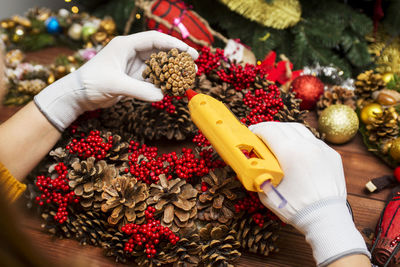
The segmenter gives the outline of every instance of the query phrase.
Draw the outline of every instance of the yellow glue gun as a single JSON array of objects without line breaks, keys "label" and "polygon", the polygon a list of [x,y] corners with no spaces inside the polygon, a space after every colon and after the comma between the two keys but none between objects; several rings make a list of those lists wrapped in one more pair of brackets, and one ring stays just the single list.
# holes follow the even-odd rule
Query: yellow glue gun
[{"label": "yellow glue gun", "polygon": [[188,107],[192,120],[201,131],[224,161],[235,171],[239,179],[247,190],[257,192],[268,192],[263,188],[265,184],[271,185],[274,190],[283,201],[285,199],[273,188],[280,183],[284,174],[276,158],[266,145],[244,125],[240,122],[230,110],[221,102],[207,95],[197,93],[190,89],[186,91],[189,101]]}]

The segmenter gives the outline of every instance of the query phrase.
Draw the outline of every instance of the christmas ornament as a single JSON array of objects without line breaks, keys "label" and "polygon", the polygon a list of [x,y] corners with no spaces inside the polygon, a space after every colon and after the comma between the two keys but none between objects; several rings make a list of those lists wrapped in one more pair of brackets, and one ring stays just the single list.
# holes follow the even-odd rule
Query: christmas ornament
[{"label": "christmas ornament", "polygon": [[92,23],[85,23],[82,28],[82,37],[84,40],[88,40],[90,36],[94,34],[97,30],[96,26]]},{"label": "christmas ornament", "polygon": [[62,29],[60,24],[57,18],[55,17],[49,17],[45,22],[46,29],[48,33],[53,34],[59,33]]},{"label": "christmas ornament", "polygon": [[372,122],[375,117],[383,112],[382,106],[376,103],[372,103],[367,105],[362,108],[360,114],[360,118],[363,123],[368,124]]},{"label": "christmas ornament", "polygon": [[390,156],[397,162],[400,162],[400,137],[398,137],[391,141],[391,145],[389,151]]},{"label": "christmas ornament", "polygon": [[265,26],[270,27],[277,29],[284,29],[293,26],[299,22],[301,15],[301,9],[299,1],[295,0],[276,0],[272,2],[267,2],[260,0],[219,0],[226,5],[232,10],[253,21],[255,21]]},{"label": "christmas ornament", "polygon": [[232,61],[235,61],[239,63],[243,63],[256,64],[256,60],[255,56],[251,50],[242,44],[237,40],[235,40],[229,39],[224,49],[224,55]]},{"label": "christmas ornament", "polygon": [[296,93],[296,97],[301,99],[302,101],[300,105],[301,109],[311,110],[315,107],[316,103],[321,95],[323,94],[324,90],[324,85],[319,79],[314,76],[310,75],[304,75],[300,76],[293,80],[292,85],[292,92]]},{"label": "christmas ornament", "polygon": [[276,51],[271,51],[265,58],[262,62],[257,63],[266,73],[268,81],[277,82],[283,85],[297,78],[302,72],[302,70],[292,71],[294,65],[285,57],[283,57],[282,60],[275,64],[276,58]]},{"label": "christmas ornament", "polygon": [[[184,1],[178,0],[158,0],[156,1],[139,1],[135,4],[144,10],[144,14],[148,19],[147,28],[157,30],[175,37],[182,40],[194,48],[199,49],[204,46],[209,46],[213,45],[215,32],[210,27],[207,21],[202,18],[196,13],[188,8]],[[227,42],[226,38],[222,38]]]},{"label": "christmas ornament", "polygon": [[382,76],[382,78],[385,83],[386,84],[387,84],[394,79],[394,73],[386,72],[388,73],[383,73]]},{"label": "christmas ornament", "polygon": [[101,21],[100,26],[100,30],[102,30],[106,32],[107,34],[112,35],[116,32],[116,25],[114,20],[110,17],[106,17]]},{"label": "christmas ornament", "polygon": [[374,92],[372,98],[380,104],[386,106],[390,106],[394,105],[399,102],[400,102],[400,94],[398,91],[394,90],[386,89],[382,89],[382,90]]},{"label": "christmas ornament", "polygon": [[196,74],[196,68],[193,60],[189,54],[185,52],[180,52],[176,49],[173,49],[167,52],[162,51],[157,54],[152,54],[149,60],[145,61],[147,67],[142,73],[143,78],[150,78],[150,81],[160,88],[164,94],[171,94],[175,96],[184,95],[187,89],[190,89],[193,85]]},{"label": "christmas ornament", "polygon": [[77,23],[73,23],[68,30],[68,35],[71,39],[76,40],[80,40],[80,39],[82,35],[82,25],[81,25]]},{"label": "christmas ornament", "polygon": [[354,137],[357,132],[359,124],[357,115],[354,110],[347,106],[339,104],[335,104],[337,105],[332,105],[324,110],[321,114],[318,121],[318,126],[319,132],[325,135],[326,140],[332,143],[338,144],[342,144],[348,141]]},{"label": "christmas ornament", "polygon": [[371,249],[371,253],[373,262],[382,266],[397,266],[400,262],[400,256],[399,252],[400,244],[400,228],[399,230],[400,221],[399,212],[398,214],[400,196],[397,187],[397,190],[392,195],[390,199],[386,204],[384,209],[381,214],[380,218],[377,224],[375,236],[376,236]]}]

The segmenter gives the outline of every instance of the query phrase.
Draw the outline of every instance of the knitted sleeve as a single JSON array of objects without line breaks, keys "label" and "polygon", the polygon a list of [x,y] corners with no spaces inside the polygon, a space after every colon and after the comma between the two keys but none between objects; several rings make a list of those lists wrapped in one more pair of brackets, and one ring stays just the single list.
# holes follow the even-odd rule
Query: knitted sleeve
[{"label": "knitted sleeve", "polygon": [[6,167],[0,162],[0,190],[4,192],[5,194],[6,199],[11,202],[15,201],[25,190],[26,189],[26,185],[16,180]]}]

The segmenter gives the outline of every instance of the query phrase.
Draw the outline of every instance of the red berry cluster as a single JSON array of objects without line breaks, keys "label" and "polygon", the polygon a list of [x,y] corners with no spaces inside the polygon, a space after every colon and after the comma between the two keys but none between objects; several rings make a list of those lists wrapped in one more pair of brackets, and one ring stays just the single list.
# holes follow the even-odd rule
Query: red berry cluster
[{"label": "red berry cluster", "polygon": [[245,105],[252,109],[251,111],[246,117],[241,119],[241,122],[245,124],[250,125],[266,121],[273,121],[273,117],[278,111],[282,109],[284,105],[282,100],[280,97],[280,93],[279,88],[274,84],[268,85],[268,91],[261,89],[257,89],[252,92],[251,91],[247,92],[243,100]]},{"label": "red berry cluster", "polygon": [[126,234],[130,235],[129,241],[125,243],[124,251],[131,253],[136,249],[144,249],[145,253],[146,253],[148,258],[153,258],[157,253],[156,247],[163,240],[174,245],[179,241],[179,237],[172,232],[169,228],[161,225],[159,220],[155,220],[154,217],[155,208],[149,206],[145,212],[146,216],[146,224],[138,225],[133,223],[127,224],[121,228],[122,232]]},{"label": "red berry cluster", "polygon": [[222,81],[229,83],[234,86],[235,89],[239,91],[249,88],[254,81],[255,81],[255,77],[260,75],[263,76],[265,75],[264,71],[260,67],[249,64],[247,64],[244,66],[233,63],[231,63],[228,70],[222,69],[217,72],[218,75]]},{"label": "red berry cluster", "polygon": [[207,139],[202,133],[199,129],[198,131],[198,134],[194,136],[193,140],[192,138],[193,143],[199,147],[209,147],[211,144]]},{"label": "red berry cluster", "polygon": [[54,203],[58,205],[58,209],[54,219],[60,223],[64,223],[67,219],[68,213],[67,208],[68,204],[73,203],[78,203],[79,199],[75,196],[74,192],[70,190],[68,183],[69,182],[67,168],[63,163],[58,163],[54,168],[57,173],[57,177],[53,179],[49,177],[42,176],[37,176],[36,187],[43,193],[35,198],[36,202],[41,206],[45,204],[49,204]]},{"label": "red berry cluster", "polygon": [[129,172],[139,180],[150,184],[159,180],[159,174],[165,174],[168,180],[172,179],[175,176],[187,180],[195,176],[203,176],[209,172],[208,164],[205,159],[196,157],[191,149],[187,148],[182,148],[182,153],[178,154],[175,152],[166,153],[159,156],[157,152],[159,150],[155,147],[149,147],[145,145],[140,146],[136,141],[130,141],[129,152],[133,153],[129,157],[129,168],[124,169],[127,174]]},{"label": "red berry cluster", "polygon": [[222,168],[226,166],[225,162],[219,158],[216,158],[214,157],[215,153],[214,149],[211,147],[207,147],[209,148],[203,148],[199,153],[200,157],[205,161],[207,167],[210,169]]},{"label": "red berry cluster", "polygon": [[224,55],[224,51],[220,49],[217,48],[215,53],[212,53],[209,47],[203,47],[200,52],[200,54],[198,58],[195,62],[196,63],[198,68],[197,75],[200,75],[204,73],[207,74],[211,71],[217,68],[221,65],[221,60],[227,60]]},{"label": "red berry cluster", "polygon": [[85,138],[79,139],[81,140],[73,139],[65,148],[72,154],[78,154],[79,158],[86,159],[90,157],[94,157],[98,160],[104,159],[109,151],[113,145],[113,138],[111,135],[108,140],[104,140],[100,135],[100,131],[90,131],[90,134]]},{"label": "red berry cluster", "polygon": [[180,96],[176,96],[164,95],[164,98],[160,101],[151,103],[152,107],[159,109],[166,109],[166,112],[171,114],[175,113],[176,109],[176,108],[172,102],[175,99],[179,100],[183,98]]},{"label": "red berry cluster", "polygon": [[262,204],[256,192],[248,192],[248,194],[244,199],[240,200],[234,205],[236,213],[239,213],[243,211],[247,214],[253,215],[252,216],[252,218],[255,223],[261,227],[264,223],[266,218],[273,220],[279,220],[277,217]]}]

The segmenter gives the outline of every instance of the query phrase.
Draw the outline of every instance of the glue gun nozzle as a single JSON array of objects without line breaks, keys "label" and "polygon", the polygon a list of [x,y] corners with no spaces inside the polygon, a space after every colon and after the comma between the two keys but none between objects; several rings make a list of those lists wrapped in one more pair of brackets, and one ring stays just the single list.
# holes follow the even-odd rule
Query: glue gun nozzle
[{"label": "glue gun nozzle", "polygon": [[189,101],[196,95],[199,93],[197,93],[191,89],[188,89],[186,92],[187,97]]}]

